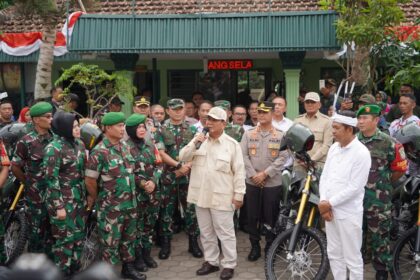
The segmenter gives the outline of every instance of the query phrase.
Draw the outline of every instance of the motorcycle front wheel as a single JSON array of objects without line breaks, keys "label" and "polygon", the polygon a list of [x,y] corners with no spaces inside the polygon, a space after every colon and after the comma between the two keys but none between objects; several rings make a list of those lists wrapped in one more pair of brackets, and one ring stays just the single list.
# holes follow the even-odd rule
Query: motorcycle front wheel
[{"label": "motorcycle front wheel", "polygon": [[396,274],[397,279],[404,279],[402,280],[411,279],[420,279],[420,254],[415,252],[414,247],[415,249],[416,238],[418,227],[413,227],[398,239],[395,245],[393,253],[393,257],[394,261],[393,266],[394,273]]},{"label": "motorcycle front wheel", "polygon": [[8,225],[5,231],[4,238],[4,242],[6,258],[6,265],[12,264],[23,252],[25,248],[28,236],[27,237],[28,225],[24,211],[18,211],[14,212]]},{"label": "motorcycle front wheel", "polygon": [[322,280],[326,279],[329,269],[329,263],[327,255],[327,244],[325,235],[317,229],[313,228],[302,227],[300,234],[298,237],[295,251],[292,253],[287,251],[293,230],[293,228],[287,230],[275,238],[272,244],[267,255],[265,269],[267,279],[272,280],[279,279],[283,280],[290,279],[311,279]]},{"label": "motorcycle front wheel", "polygon": [[90,217],[87,222],[86,227],[85,233],[85,237],[82,244],[81,265],[81,269],[82,271],[86,269],[97,259],[99,252],[99,245],[98,234],[96,226],[96,218]]}]

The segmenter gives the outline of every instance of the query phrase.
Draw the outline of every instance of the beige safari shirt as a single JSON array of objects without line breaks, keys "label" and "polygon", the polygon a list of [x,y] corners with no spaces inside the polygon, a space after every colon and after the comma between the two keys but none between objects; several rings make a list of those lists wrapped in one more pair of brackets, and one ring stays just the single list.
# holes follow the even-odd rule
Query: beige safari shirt
[{"label": "beige safari shirt", "polygon": [[281,141],[284,134],[279,130],[273,127],[272,131],[259,131],[258,127],[245,132],[241,142],[241,146],[245,164],[246,174],[246,184],[254,185],[250,178],[263,170],[268,176],[264,185],[264,187],[273,187],[282,185],[281,178],[281,172],[284,168],[285,164],[288,160],[289,155],[288,151],[279,151]]},{"label": "beige safari shirt", "polygon": [[312,160],[316,162],[318,167],[322,167],[324,165],[328,151],[333,142],[332,129],[332,122],[329,117],[323,114],[318,111],[312,118],[309,118],[306,113],[299,116],[293,121],[296,123],[300,123],[308,127],[313,133],[315,138],[315,142],[313,147],[308,153]]},{"label": "beige safari shirt", "polygon": [[217,139],[211,139],[210,137],[202,143],[200,149],[195,149],[194,139],[180,151],[179,160],[186,162],[192,161],[192,165],[187,200],[189,203],[193,203],[202,208],[210,208],[218,210],[233,211],[232,199],[242,201],[245,193],[245,168],[241,149],[239,143],[229,136],[224,133]]}]

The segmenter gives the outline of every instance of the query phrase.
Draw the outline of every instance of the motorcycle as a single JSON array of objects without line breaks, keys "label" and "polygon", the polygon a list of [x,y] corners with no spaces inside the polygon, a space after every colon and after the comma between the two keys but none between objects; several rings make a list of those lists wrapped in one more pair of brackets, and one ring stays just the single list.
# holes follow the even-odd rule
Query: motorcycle
[{"label": "motorcycle", "polygon": [[3,215],[3,220],[5,229],[4,240],[6,259],[6,265],[12,264],[23,252],[25,248],[28,236],[28,224],[26,218],[24,204],[23,200],[21,198],[23,194],[24,187],[21,183],[17,189],[16,182],[13,177],[10,177],[3,189],[3,196],[5,201],[4,205],[8,205],[7,211]]},{"label": "motorcycle", "polygon": [[398,225],[399,238],[395,244],[393,251],[393,269],[397,279],[419,279],[420,275],[420,176],[411,177],[406,180],[399,190],[399,198],[401,204],[399,214],[396,218]]},{"label": "motorcycle", "polygon": [[[320,216],[317,210],[317,205],[319,202],[319,190],[317,185],[318,179],[315,164],[310,158],[307,152],[312,149],[314,142],[314,137],[311,131],[303,125],[299,124],[294,124],[285,135],[281,145],[281,150],[289,149],[296,158],[303,162],[306,169],[306,175],[304,180],[302,180],[302,175],[292,176],[289,171],[284,171],[282,175],[282,183],[286,188],[283,194],[283,199],[280,205],[280,215],[274,231],[279,233],[273,242],[267,254],[265,268],[266,275],[267,279],[326,279],[329,269],[329,263],[327,255],[327,243],[325,234],[317,228],[318,221]],[[295,218],[294,225],[290,222]]]}]

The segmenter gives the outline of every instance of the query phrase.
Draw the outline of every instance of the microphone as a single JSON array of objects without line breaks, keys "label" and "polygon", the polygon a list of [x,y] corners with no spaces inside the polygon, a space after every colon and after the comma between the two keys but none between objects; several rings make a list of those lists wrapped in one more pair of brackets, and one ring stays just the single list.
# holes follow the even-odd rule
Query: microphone
[{"label": "microphone", "polygon": [[[201,143],[200,141],[196,143],[195,146],[197,150],[201,147],[202,141]],[[205,127],[202,132],[205,136],[209,131],[210,130],[206,127]]]}]

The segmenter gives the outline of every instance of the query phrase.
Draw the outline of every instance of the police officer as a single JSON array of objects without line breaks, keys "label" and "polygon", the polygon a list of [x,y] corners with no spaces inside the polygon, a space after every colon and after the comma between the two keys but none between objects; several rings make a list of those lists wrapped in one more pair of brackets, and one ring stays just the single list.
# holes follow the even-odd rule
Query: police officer
[{"label": "police officer", "polygon": [[305,96],[304,101],[304,105],[306,113],[298,116],[294,121],[296,123],[300,123],[306,126],[311,130],[315,137],[315,142],[313,147],[308,153],[312,160],[316,162],[318,168],[322,168],[325,162],[327,154],[329,149],[332,144],[333,139],[332,132],[332,123],[328,116],[324,115],[319,111],[321,107],[320,98],[317,92],[308,92]]},{"label": "police officer", "polygon": [[93,206],[94,201],[97,200],[96,204],[98,223],[98,229],[101,259],[113,265],[117,264],[122,260],[123,264],[121,273],[123,277],[138,280],[143,280],[147,277],[136,270],[134,265],[135,257],[135,249],[137,233],[137,213],[136,209],[137,205],[134,176],[133,172],[134,166],[134,159],[131,155],[127,145],[121,141],[124,135],[124,127],[125,117],[123,113],[119,112],[108,112],[102,119],[102,124],[104,128],[104,139],[93,149],[86,166],[85,176],[85,181],[88,194],[87,200],[89,209]]},{"label": "police officer", "polygon": [[53,108],[51,104],[46,102],[38,102],[30,108],[30,113],[34,125],[34,129],[20,139],[17,143],[12,162],[12,172],[19,181],[25,184],[25,197],[27,216],[29,225],[28,248],[28,252],[39,253],[50,253],[51,241],[49,237],[49,226],[47,214],[47,210],[44,203],[44,197],[47,185],[41,165],[43,159],[45,147],[53,140],[53,133],[50,131],[52,119],[52,112]]},{"label": "police officer", "polygon": [[85,146],[80,139],[80,130],[79,123],[75,115],[67,112],[59,111],[54,116],[52,127],[57,137],[46,146],[43,161],[43,168],[45,172],[45,178],[47,181],[47,187],[45,195],[45,204],[48,211],[53,240],[52,251],[55,263],[67,277],[79,271],[82,246],[82,241],[84,237],[86,198],[86,191],[84,181],[84,172],[86,160]]},{"label": "police officer", "polygon": [[227,122],[226,126],[224,130],[225,133],[236,140],[236,141],[240,142],[244,133],[244,128],[241,126],[230,123],[229,121],[232,114],[231,109],[231,104],[229,101],[225,100],[219,100],[214,102],[214,106],[216,107],[220,107],[226,111],[227,115]]},{"label": "police officer", "polygon": [[372,258],[373,266],[376,271],[376,279],[388,279],[388,272],[392,272],[392,256],[390,240],[391,222],[391,211],[392,205],[391,198],[392,186],[391,182],[395,181],[403,175],[407,169],[407,164],[404,151],[403,146],[394,139],[382,132],[377,127],[381,109],[376,105],[365,105],[359,109],[357,113],[359,131],[358,136],[359,140],[367,147],[371,155],[372,163],[367,184],[365,188],[364,205],[364,237],[366,254],[367,258]]},{"label": "police officer", "polygon": [[138,240],[140,244],[136,249],[136,268],[142,271],[146,271],[150,268],[156,268],[157,264],[151,256],[152,239],[156,222],[158,218],[161,200],[160,179],[162,172],[160,167],[161,163],[159,154],[154,153],[156,151],[154,143],[146,139],[146,135],[147,131],[145,126],[146,116],[134,113],[126,120],[126,131],[129,137],[127,141],[131,154],[135,161],[134,173],[135,177],[138,206]]},{"label": "police officer", "polygon": [[[258,107],[258,119],[259,125],[251,130],[245,132],[241,142],[241,146],[244,158],[246,173],[246,197],[249,235],[252,248],[247,260],[255,261],[261,256],[260,241],[260,237],[262,225],[267,224],[274,227],[279,211],[278,207],[282,192],[281,185],[281,171],[287,161],[289,156],[287,151],[279,151],[281,140],[283,136],[283,132],[273,127],[272,120],[274,104],[270,102],[261,102]],[[274,238],[273,234],[268,231],[266,233],[266,243],[265,252],[269,248]]]},{"label": "police officer", "polygon": [[184,212],[185,228],[189,236],[189,247],[188,251],[198,258],[202,257],[202,252],[198,245],[197,239],[199,235],[199,231],[195,211],[195,205],[187,203],[188,177],[191,167],[190,163],[184,163],[179,161],[179,153],[181,149],[189,143],[197,132],[197,129],[193,126],[189,126],[185,121],[185,104],[183,100],[175,98],[167,102],[167,111],[169,118],[161,128],[160,132],[156,134],[155,141],[163,160],[166,165],[162,177],[162,186],[163,200],[161,206],[159,225],[160,223],[159,235],[161,239],[161,250],[159,253],[159,259],[167,259],[171,252],[171,244],[173,219],[172,219],[177,199],[181,208],[181,217]]}]

